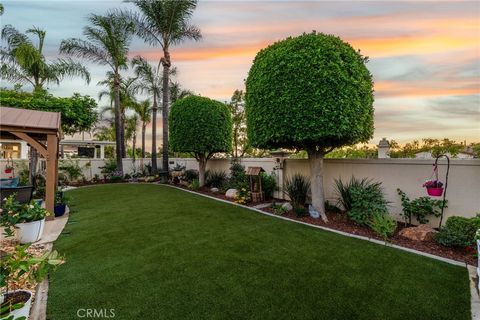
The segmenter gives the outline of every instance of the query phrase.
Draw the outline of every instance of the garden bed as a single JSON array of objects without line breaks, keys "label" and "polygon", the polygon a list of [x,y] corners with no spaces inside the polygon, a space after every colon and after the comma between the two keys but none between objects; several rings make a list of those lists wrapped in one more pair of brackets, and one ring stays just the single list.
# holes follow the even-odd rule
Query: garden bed
[{"label": "garden bed", "polygon": [[[477,259],[475,255],[475,249],[469,250],[465,248],[456,248],[443,246],[432,240],[426,241],[416,241],[400,236],[399,233],[402,229],[413,225],[406,225],[402,222],[398,222],[396,231],[389,241],[393,244],[427,253],[477,266]],[[329,228],[356,235],[362,236],[379,240],[384,240],[371,229],[367,227],[359,225],[348,219],[344,213],[335,213],[327,212],[328,222],[326,223],[321,219],[316,219],[309,216],[305,217],[298,217],[292,210],[280,216],[310,224]],[[205,187],[198,190],[193,190],[195,192],[215,197],[224,200],[234,202],[232,199],[228,198],[222,193],[217,193],[211,192],[209,188]],[[247,206],[254,207],[262,203],[272,203],[273,200],[254,203],[248,203]],[[271,207],[267,207],[258,209],[272,214],[276,214]],[[192,191],[192,190],[181,185],[175,185],[175,186]],[[277,204],[286,201],[276,199]]]}]

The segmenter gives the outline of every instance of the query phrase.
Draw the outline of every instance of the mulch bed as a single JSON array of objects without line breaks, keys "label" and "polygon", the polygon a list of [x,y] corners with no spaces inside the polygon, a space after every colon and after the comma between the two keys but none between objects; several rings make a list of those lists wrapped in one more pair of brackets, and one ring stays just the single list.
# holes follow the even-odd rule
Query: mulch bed
[{"label": "mulch bed", "polygon": [[[416,241],[402,237],[398,234],[402,229],[410,226],[398,221],[397,228],[394,234],[390,239],[390,243],[400,246],[428,253],[442,257],[466,263],[472,265],[477,266],[477,261],[475,249],[457,248],[443,246],[432,240],[428,241]],[[321,226],[353,234],[383,241],[374,231],[367,227],[359,225],[353,222],[343,213],[333,213],[327,212],[328,223],[324,223],[322,219],[315,219],[309,216],[305,217],[299,217],[292,211],[284,214],[281,216],[291,219],[314,225]],[[212,193],[209,188],[204,187],[194,192],[196,192],[232,202],[232,199],[226,198],[223,193]],[[271,207],[259,209],[269,213],[275,214]],[[191,189],[181,185],[175,185],[175,186],[192,191]],[[248,206],[253,207],[262,203],[249,203]],[[283,200],[276,200],[277,203],[286,202]],[[263,203],[270,203],[273,201],[265,201]]]}]

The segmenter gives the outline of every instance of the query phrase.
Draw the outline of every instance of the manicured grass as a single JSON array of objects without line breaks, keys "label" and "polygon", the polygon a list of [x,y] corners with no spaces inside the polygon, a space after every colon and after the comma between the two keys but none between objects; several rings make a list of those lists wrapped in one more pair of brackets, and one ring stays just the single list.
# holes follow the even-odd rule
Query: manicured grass
[{"label": "manicured grass", "polygon": [[51,280],[48,303],[48,318],[56,320],[77,319],[77,309],[114,309],[115,319],[380,319],[469,319],[470,311],[468,275],[466,269],[398,250],[266,216],[244,209],[163,186],[122,184],[83,188],[71,191],[73,212],[64,234],[55,244],[55,248],[66,255],[67,263],[57,270]]}]

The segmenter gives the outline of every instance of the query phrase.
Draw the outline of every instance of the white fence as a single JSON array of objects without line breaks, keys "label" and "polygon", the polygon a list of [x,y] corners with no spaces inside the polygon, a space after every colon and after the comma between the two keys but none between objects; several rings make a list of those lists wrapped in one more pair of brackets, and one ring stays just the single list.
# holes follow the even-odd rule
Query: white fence
[{"label": "white fence", "polygon": [[[382,183],[387,200],[390,201],[390,212],[398,216],[402,211],[400,199],[397,193],[397,188],[403,190],[411,199],[426,195],[426,191],[422,186],[423,182],[431,176],[433,160],[400,159],[326,159],[324,167],[324,179],[326,199],[335,200],[334,185],[334,180],[340,178],[347,180],[352,176],[359,178],[367,177]],[[445,211],[445,219],[452,215],[471,217],[480,212],[480,159],[452,159],[451,163],[447,193],[448,207]],[[240,161],[245,167],[254,166],[261,166],[267,173],[275,172],[280,186],[283,178],[297,172],[310,177],[308,160],[300,159],[286,159],[282,167],[276,158],[244,158]],[[86,178],[90,179],[96,174],[101,175],[100,167],[104,165],[104,160],[98,159],[78,159],[79,163]],[[230,160],[226,159],[211,159],[207,165],[207,169],[229,172]],[[184,165],[188,169],[198,169],[198,165],[195,159],[187,158],[170,158],[170,164],[171,168],[177,164]],[[133,169],[132,159],[123,159],[124,173],[131,173]],[[446,161],[439,161],[440,180],[444,181],[446,166]],[[143,165],[150,164],[150,159],[137,159],[135,163],[137,170]],[[5,161],[0,161],[0,169],[4,178]],[[438,219],[431,218],[429,222],[433,225],[438,225]],[[161,168],[162,159],[158,158],[158,167]],[[280,191],[277,196],[283,196]]]}]

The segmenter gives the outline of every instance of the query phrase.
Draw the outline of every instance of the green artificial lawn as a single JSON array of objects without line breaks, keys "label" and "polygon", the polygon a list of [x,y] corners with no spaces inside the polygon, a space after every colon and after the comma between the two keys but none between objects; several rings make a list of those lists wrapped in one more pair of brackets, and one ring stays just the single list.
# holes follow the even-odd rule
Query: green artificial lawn
[{"label": "green artificial lawn", "polygon": [[82,188],[67,192],[72,199],[70,222],[55,245],[55,249],[66,256],[67,262],[51,277],[48,304],[48,320],[78,319],[77,314],[85,315],[85,309],[95,309],[99,312],[108,312],[114,308],[115,319],[381,319],[470,319],[469,285],[467,269],[399,250],[267,216],[245,209],[164,186],[152,185],[117,184]]}]

